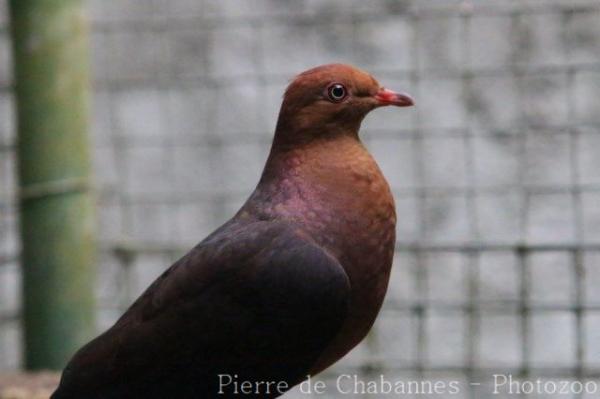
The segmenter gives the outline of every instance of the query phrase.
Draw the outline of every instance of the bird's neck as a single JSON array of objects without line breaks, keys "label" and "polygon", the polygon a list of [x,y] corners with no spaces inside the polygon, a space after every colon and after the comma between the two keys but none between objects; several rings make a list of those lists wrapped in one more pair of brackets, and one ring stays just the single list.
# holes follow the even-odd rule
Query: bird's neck
[{"label": "bird's neck", "polygon": [[275,139],[258,186],[278,186],[284,181],[293,181],[295,185],[324,185],[328,186],[334,184],[350,164],[363,169],[369,169],[373,161],[367,150],[360,141],[357,134],[330,133],[329,135],[314,139],[300,144],[288,145],[287,141]]},{"label": "bird's neck", "polygon": [[288,150],[295,149],[299,150],[303,147],[315,148],[325,142],[332,142],[343,141],[350,138],[356,143],[360,143],[358,134],[364,115],[347,118],[338,118],[332,119],[324,117],[320,118],[318,123],[314,122],[316,110],[309,112],[305,109],[299,109],[285,103],[285,100],[281,108],[275,132],[272,150],[271,154],[284,152]]}]

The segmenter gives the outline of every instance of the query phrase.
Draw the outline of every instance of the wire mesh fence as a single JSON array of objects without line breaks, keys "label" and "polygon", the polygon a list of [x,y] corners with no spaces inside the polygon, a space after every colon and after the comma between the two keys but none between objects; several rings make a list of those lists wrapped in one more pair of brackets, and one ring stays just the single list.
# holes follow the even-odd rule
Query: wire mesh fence
[{"label": "wire mesh fence", "polygon": [[[516,379],[539,378],[600,383],[600,264],[600,123],[597,99],[600,94],[600,4],[596,1],[318,1],[215,1],[167,0],[106,2],[89,0],[94,78],[93,134],[101,248],[98,267],[99,330],[107,327],[169,263],[233,214],[255,185],[268,151],[283,89],[292,75],[314,65],[335,61],[354,63],[374,74],[385,86],[408,91],[418,102],[413,110],[382,109],[367,118],[361,134],[393,187],[399,219],[397,253],[388,298],[374,330],[365,342],[323,377],[334,385],[340,373],[358,374],[361,379],[422,380],[459,381],[463,389],[453,397],[511,396],[505,388],[493,396],[493,374],[512,373]],[[5,0],[0,4],[0,370],[19,367],[19,282],[14,160],[14,130]],[[348,378],[337,393],[342,395],[355,384]],[[575,392],[572,397],[592,396]]]}]

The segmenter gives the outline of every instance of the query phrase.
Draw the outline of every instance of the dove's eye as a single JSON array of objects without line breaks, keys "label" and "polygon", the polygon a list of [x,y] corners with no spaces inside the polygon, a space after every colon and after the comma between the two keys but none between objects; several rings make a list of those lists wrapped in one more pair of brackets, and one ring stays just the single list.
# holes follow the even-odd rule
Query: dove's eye
[{"label": "dove's eye", "polygon": [[343,100],[347,95],[347,93],[346,89],[343,85],[338,83],[333,83],[335,84],[331,84],[328,88],[328,96],[331,101],[335,102],[339,102]]}]

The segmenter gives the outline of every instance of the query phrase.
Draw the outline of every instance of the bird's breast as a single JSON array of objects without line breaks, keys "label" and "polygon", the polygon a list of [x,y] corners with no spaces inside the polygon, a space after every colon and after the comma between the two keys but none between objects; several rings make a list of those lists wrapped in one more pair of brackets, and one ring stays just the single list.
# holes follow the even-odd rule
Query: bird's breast
[{"label": "bird's breast", "polygon": [[328,228],[313,233],[317,240],[337,257],[349,276],[351,287],[351,296],[348,316],[339,334],[322,355],[314,368],[313,373],[317,373],[332,364],[347,353],[363,339],[371,328],[378,314],[386,294],[393,257],[395,238],[395,215],[393,201],[370,201],[348,209],[338,210],[332,216],[321,218],[319,223],[331,222]]},{"label": "bird's breast", "polygon": [[348,317],[337,337],[327,349],[315,367],[315,372],[322,370],[342,357],[364,338],[372,326],[383,302],[387,289],[394,251],[396,218],[394,202],[388,184],[375,163],[369,156],[367,160],[355,160],[336,171],[334,181],[316,182],[309,189],[305,189],[304,197],[309,198],[305,220],[305,226],[317,242],[333,254],[341,263],[349,277],[351,285],[351,301]]},{"label": "bird's breast", "polygon": [[252,202],[261,204],[259,213],[268,218],[284,219],[294,223],[317,243],[338,259],[348,275],[351,286],[351,296],[348,316],[337,336],[327,348],[311,371],[314,374],[329,366],[343,356],[361,341],[371,328],[380,309],[387,289],[394,250],[396,217],[394,202],[388,185],[378,166],[359,141],[348,140],[319,146],[307,152],[296,154],[287,154],[281,159],[274,158],[272,162],[277,161],[283,173],[270,176],[268,181],[259,186]]}]

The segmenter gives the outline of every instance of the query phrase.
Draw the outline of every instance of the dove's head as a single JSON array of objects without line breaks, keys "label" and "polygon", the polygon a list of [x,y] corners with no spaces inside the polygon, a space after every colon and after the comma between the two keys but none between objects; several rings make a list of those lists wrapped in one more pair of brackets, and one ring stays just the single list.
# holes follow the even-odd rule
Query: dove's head
[{"label": "dove's head", "polygon": [[379,107],[391,105],[403,107],[413,105],[413,101],[408,95],[390,90],[383,87],[369,74],[352,66],[341,64],[329,64],[316,67],[299,74],[289,85],[285,92],[277,126],[277,135],[281,139],[294,141],[319,137],[325,137],[340,134],[356,134],[364,117],[372,110]]}]

